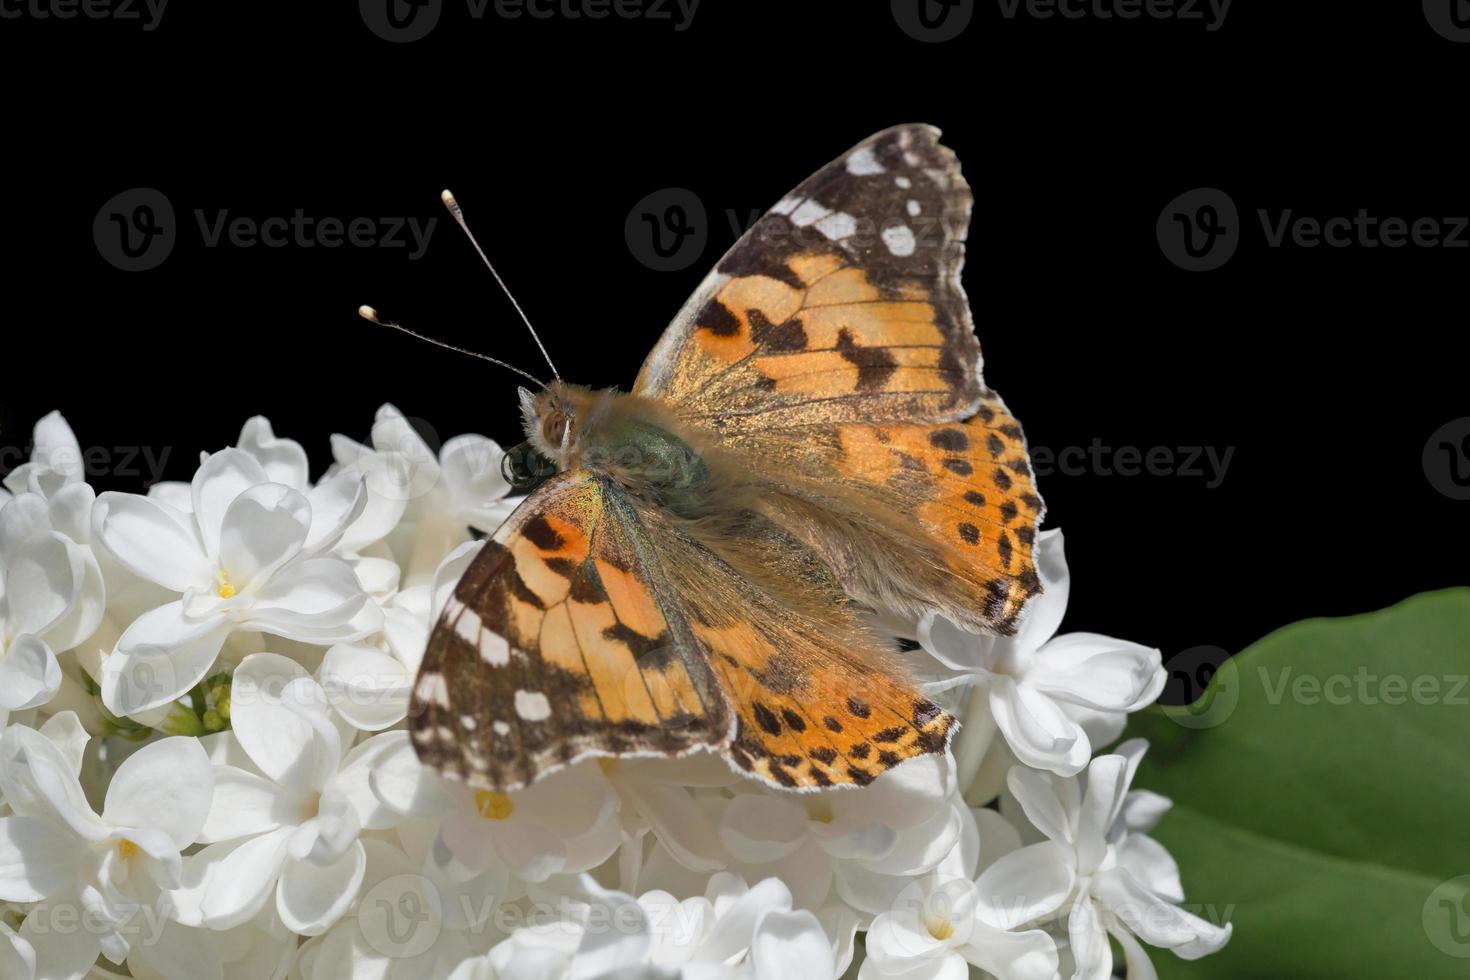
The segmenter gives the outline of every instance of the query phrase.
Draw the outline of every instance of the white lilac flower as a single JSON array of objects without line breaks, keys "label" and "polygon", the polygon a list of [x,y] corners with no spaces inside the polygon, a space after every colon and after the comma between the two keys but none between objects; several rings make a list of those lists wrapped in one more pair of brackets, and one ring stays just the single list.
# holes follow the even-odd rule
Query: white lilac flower
[{"label": "white lilac flower", "polygon": [[494,441],[479,435],[461,435],[448,440],[437,455],[396,407],[387,403],[377,411],[368,447],[339,434],[332,438],[332,452],[340,470],[364,476],[370,497],[365,513],[345,533],[342,549],[355,552],[385,538],[393,555],[405,569],[404,584],[410,586],[424,583],[444,556],[468,539],[468,527],[492,534],[520,500],[506,498],[509,487],[501,472],[502,449]]},{"label": "white lilac flower", "polygon": [[1044,592],[1029,609],[1016,634],[1008,637],[977,636],[936,615],[925,616],[918,627],[921,646],[957,678],[971,678],[976,685],[971,707],[955,749],[961,766],[961,784],[967,788],[985,753],[984,734],[992,725],[1000,730],[1013,754],[1026,765],[1068,776],[1085,768],[1094,748],[1089,732],[1096,716],[1117,722],[1111,737],[1116,737],[1127,714],[1155,701],[1167,679],[1158,650],[1092,633],[1056,634],[1066,609],[1070,585],[1060,530],[1040,534],[1035,559]]},{"label": "white lilac flower", "polygon": [[[865,935],[865,957],[859,973],[860,980],[960,980],[970,975],[970,964],[999,980],[1051,980],[1057,976],[1058,956],[1054,940],[1041,929],[1017,928],[1018,920],[1005,920],[992,914],[980,898],[990,886],[983,873],[1004,856],[1021,847],[1017,831],[992,809],[968,810],[969,821],[962,841],[933,871],[914,880],[894,896],[890,909],[875,917]],[[980,882],[973,881],[977,872],[982,872]]]},{"label": "white lilac flower", "polygon": [[387,735],[368,740],[348,751],[327,707],[326,693],[297,663],[268,652],[247,657],[234,672],[230,695],[232,731],[212,737],[214,798],[199,839],[210,845],[193,858],[208,867],[202,881],[190,890],[192,901],[180,897],[181,921],[216,929],[233,928],[255,917],[273,895],[279,920],[294,933],[313,936],[324,931],[346,912],[363,877],[366,857],[359,835],[365,830],[385,829],[399,822],[398,814],[379,805],[369,788],[369,776],[377,755],[389,745]]},{"label": "white lilac flower", "polygon": [[724,760],[704,752],[678,759],[600,759],[600,766],[619,797],[621,820],[625,836],[641,845],[642,836],[650,831],[682,867],[695,872],[709,872],[725,868],[732,859],[720,836],[718,815],[702,805],[691,790],[730,787],[742,779]]},{"label": "white lilac flower", "polygon": [[238,631],[265,633],[319,645],[358,639],[381,628],[382,616],[347,562],[328,553],[366,499],[359,482],[351,491],[352,505],[340,506],[349,484],[332,484],[317,510],[302,492],[271,480],[264,466],[244,451],[230,448],[205,458],[191,484],[192,512],[183,513],[161,501],[134,494],[103,493],[93,509],[94,541],[124,568],[182,597],[146,613],[129,625],[101,666],[102,701],[115,715],[128,715],[172,701],[207,675],[227,637]]},{"label": "white lilac flower", "polygon": [[[1184,899],[1177,866],[1162,846],[1142,832],[1155,824],[1168,803],[1156,794],[1128,790],[1147,744],[1139,739],[1119,745],[1119,752],[1094,759],[1083,777],[1064,778],[1016,766],[1010,774],[1010,788],[1032,825],[1048,839],[1006,855],[982,876],[983,899],[997,917],[1026,921],[1042,921],[1065,914],[1065,929],[1075,967],[1074,980],[1105,980],[1113,974],[1109,935],[1125,950],[1131,979],[1155,975],[1138,941],[1170,950],[1188,960],[1219,950],[1228,941],[1233,927],[1214,925],[1180,907]],[[983,887],[986,875],[991,877],[990,889]]]},{"label": "white lilac flower", "polygon": [[[112,776],[100,816],[89,804],[76,775],[79,759],[41,732],[14,724],[0,743],[0,785],[14,814],[0,819],[0,899],[46,904],[29,914],[20,932],[48,967],[77,977],[100,953],[118,964],[129,954],[129,937],[144,912],[157,913],[166,890],[180,885],[181,852],[197,840],[211,801],[212,777],[207,756],[196,739],[175,737],[147,744],[123,762]],[[43,928],[51,909],[83,912],[94,926],[72,932]]]},{"label": "white lilac flower", "polygon": [[[13,711],[37,707],[50,701],[61,685],[61,671],[55,655],[79,644],[96,630],[104,610],[104,590],[100,570],[89,549],[53,526],[50,518],[55,506],[29,490],[6,501],[0,509],[0,710]],[[64,495],[53,503],[65,503],[71,495]]]},{"label": "white lilac flower", "polygon": [[18,466],[4,477],[4,485],[10,493],[18,495],[27,491],[48,499],[67,486],[85,483],[84,461],[78,442],[70,426],[59,412],[52,411],[38,421],[33,430],[33,447],[29,461]]},{"label": "white lilac flower", "polygon": [[885,772],[860,791],[838,790],[801,794],[778,793],[747,782],[723,808],[719,833],[734,860],[733,866],[750,878],[792,870],[790,878],[798,907],[817,909],[824,904],[834,876],[847,901],[862,910],[869,903],[886,908],[886,897],[870,896],[868,886],[887,877],[921,874],[934,868],[958,842],[963,828],[951,804],[953,769],[947,757],[931,755],[913,759]]}]

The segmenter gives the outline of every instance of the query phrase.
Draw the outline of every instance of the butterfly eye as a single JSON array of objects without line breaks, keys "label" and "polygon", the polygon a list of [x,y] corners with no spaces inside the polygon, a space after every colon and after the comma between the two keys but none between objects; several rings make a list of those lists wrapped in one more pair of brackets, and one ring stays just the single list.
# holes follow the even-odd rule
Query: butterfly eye
[{"label": "butterfly eye", "polygon": [[528,442],[524,442],[508,450],[502,460],[502,475],[510,485],[512,494],[527,494],[555,473],[555,467],[551,461],[541,454]]}]

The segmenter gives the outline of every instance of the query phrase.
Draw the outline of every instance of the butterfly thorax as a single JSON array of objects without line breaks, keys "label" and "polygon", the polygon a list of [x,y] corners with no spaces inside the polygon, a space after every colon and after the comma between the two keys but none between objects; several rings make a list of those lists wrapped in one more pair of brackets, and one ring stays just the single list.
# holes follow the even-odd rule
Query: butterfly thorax
[{"label": "butterfly thorax", "polygon": [[710,488],[710,468],[688,433],[664,411],[646,399],[612,390],[597,391],[556,381],[537,395],[522,389],[522,406],[528,443],[549,462],[553,473],[583,468],[608,478],[627,492],[656,503],[677,514],[692,516],[703,511]]}]

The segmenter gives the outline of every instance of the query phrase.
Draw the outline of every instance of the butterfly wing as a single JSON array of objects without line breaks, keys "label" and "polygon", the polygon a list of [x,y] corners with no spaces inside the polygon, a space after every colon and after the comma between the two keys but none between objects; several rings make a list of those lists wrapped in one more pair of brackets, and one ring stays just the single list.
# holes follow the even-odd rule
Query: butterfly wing
[{"label": "butterfly wing", "polygon": [[[845,583],[853,595],[917,611],[926,600],[969,626],[1010,633],[1026,600],[1040,590],[1030,549],[1042,514],[1020,426],[980,377],[980,351],[960,277],[972,198],[956,159],[932,127],[909,125],[878,133],[811,177],[758,221],[725,257],[665,333],[641,370],[634,392],[653,397],[789,487],[843,488],[844,494],[803,492],[829,512],[849,511],[854,527],[873,515],[897,515],[906,526],[856,547],[842,528],[809,539],[834,565],[852,570]],[[864,556],[876,549],[902,557],[880,564]],[[919,543],[922,554],[905,552],[904,537]]]},{"label": "butterfly wing", "polygon": [[[557,476],[532,496],[486,545],[459,583],[433,631],[415,686],[411,714],[414,745],[424,763],[478,788],[508,792],[580,758],[601,755],[677,755],[703,747],[722,749],[733,763],[776,787],[801,788],[865,784],[883,770],[917,754],[942,751],[954,720],[878,667],[886,654],[841,604],[841,589],[819,561],[780,529],[750,514],[739,542],[722,535],[718,549],[686,525],[584,470]],[[760,582],[786,582],[793,595],[775,594]]]},{"label": "butterfly wing", "polygon": [[433,631],[416,680],[411,709],[413,740],[422,762],[481,789],[507,790],[526,785],[539,776],[589,755],[674,754],[727,743],[731,725],[725,694],[686,621],[673,602],[649,542],[617,491],[586,469],[559,474],[527,499],[486,544],[458,583]]}]

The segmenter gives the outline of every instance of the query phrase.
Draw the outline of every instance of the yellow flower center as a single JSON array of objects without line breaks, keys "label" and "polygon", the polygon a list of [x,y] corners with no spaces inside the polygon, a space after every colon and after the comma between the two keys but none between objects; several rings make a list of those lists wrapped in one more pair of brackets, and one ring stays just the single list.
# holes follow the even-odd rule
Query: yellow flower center
[{"label": "yellow flower center", "polygon": [[127,839],[123,839],[118,842],[117,849],[120,856],[123,860],[130,860],[138,854],[140,849],[135,843]]},{"label": "yellow flower center", "polygon": [[819,797],[809,799],[806,803],[806,809],[810,820],[826,824],[831,824],[835,818],[829,800]]},{"label": "yellow flower center", "polygon": [[494,820],[503,820],[509,817],[513,810],[513,803],[509,796],[500,792],[481,790],[475,793],[475,803],[478,814],[483,818]]},{"label": "yellow flower center", "polygon": [[222,570],[218,574],[219,582],[217,589],[217,595],[223,599],[229,599],[233,597],[237,594],[237,590],[230,582],[227,574]]},{"label": "yellow flower center", "polygon": [[926,923],[929,933],[937,940],[943,941],[952,937],[955,930],[953,923],[946,919],[937,921],[931,920]]}]

